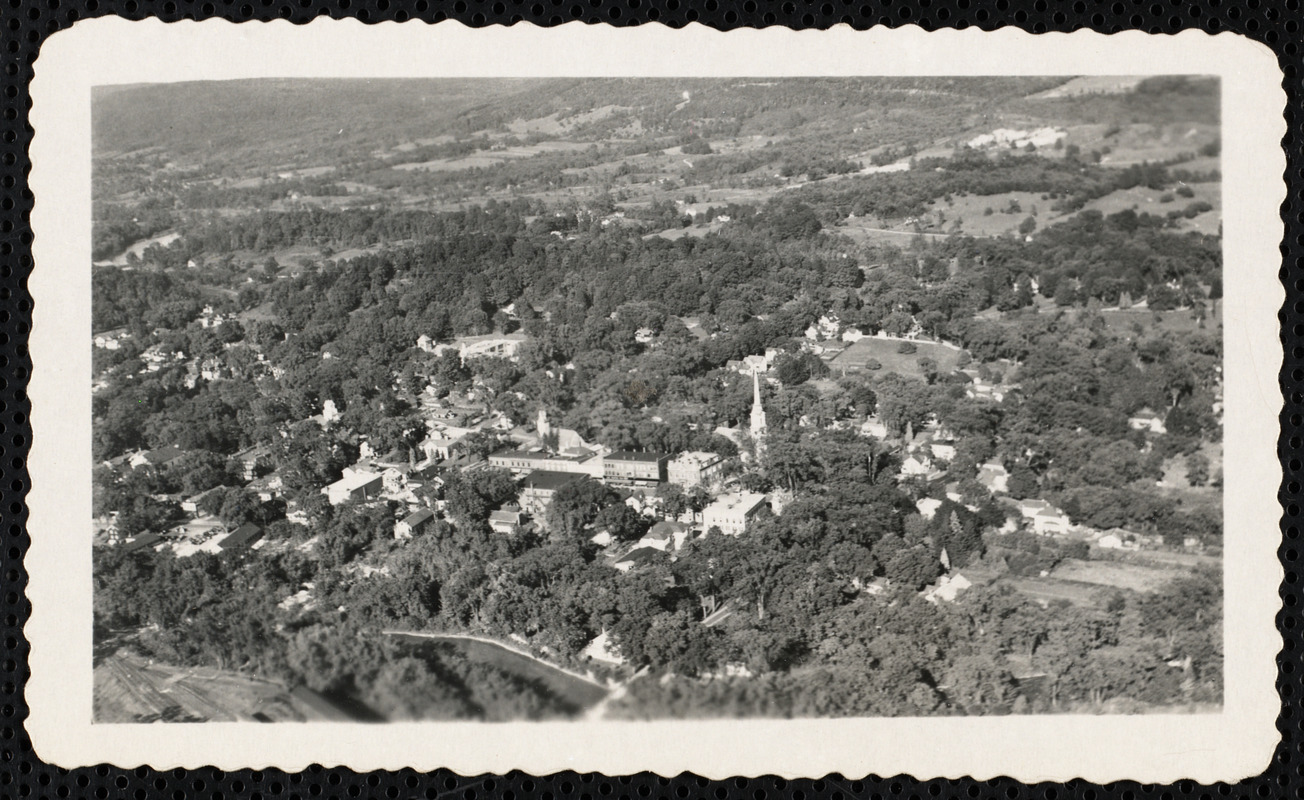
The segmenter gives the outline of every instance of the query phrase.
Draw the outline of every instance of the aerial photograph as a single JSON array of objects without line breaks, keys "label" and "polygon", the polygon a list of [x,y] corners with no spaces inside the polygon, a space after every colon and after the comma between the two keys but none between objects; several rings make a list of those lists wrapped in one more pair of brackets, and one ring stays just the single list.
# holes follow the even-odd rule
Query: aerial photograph
[{"label": "aerial photograph", "polygon": [[1223,703],[1223,267],[1219,80],[1213,76],[263,79],[97,86],[92,95],[92,414],[93,718],[96,723],[620,720],[1219,713]]}]

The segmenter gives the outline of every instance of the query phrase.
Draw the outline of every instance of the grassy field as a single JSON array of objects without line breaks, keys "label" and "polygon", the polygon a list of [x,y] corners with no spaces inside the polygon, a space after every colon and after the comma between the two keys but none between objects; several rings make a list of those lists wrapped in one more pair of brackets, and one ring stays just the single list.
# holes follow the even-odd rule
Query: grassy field
[{"label": "grassy field", "polygon": [[1070,559],[1063,562],[1052,572],[1050,579],[1061,582],[1067,582],[1095,587],[1126,589],[1141,592],[1155,592],[1185,571],[1179,568],[1164,568],[1124,561],[1082,561]]},{"label": "grassy field", "polygon": [[[975,195],[953,196],[949,203],[944,200],[937,200],[930,204],[930,212],[934,215],[940,213],[944,215],[941,228],[948,233],[956,219],[961,220],[960,228],[965,234],[982,237],[997,236],[1015,233],[1022,222],[1035,211],[1038,227],[1055,222],[1050,207],[1053,201],[1042,199],[1042,194],[1034,192],[1017,191],[993,195]],[[1021,210],[1014,213],[1003,213],[1014,201]],[[989,215],[985,214],[986,209],[991,209],[993,213]]]},{"label": "grassy field", "polygon": [[944,373],[953,371],[957,365],[960,351],[937,343],[921,341],[915,342],[916,353],[906,354],[898,352],[902,341],[869,337],[851,344],[829,364],[835,375],[841,371],[864,371],[866,363],[872,359],[883,365],[878,374],[894,373],[922,377],[923,373],[918,364],[920,358],[932,358],[937,362],[939,371]]},{"label": "grassy field", "polygon": [[[1133,325],[1138,323],[1147,331],[1170,332],[1176,334],[1188,334],[1201,330],[1197,321],[1189,310],[1178,310],[1157,312],[1142,308],[1140,309],[1109,309],[1101,312],[1110,330],[1117,333],[1131,334]],[[1222,311],[1220,303],[1216,310],[1211,308],[1203,329],[1212,334],[1217,334],[1221,325]]]}]

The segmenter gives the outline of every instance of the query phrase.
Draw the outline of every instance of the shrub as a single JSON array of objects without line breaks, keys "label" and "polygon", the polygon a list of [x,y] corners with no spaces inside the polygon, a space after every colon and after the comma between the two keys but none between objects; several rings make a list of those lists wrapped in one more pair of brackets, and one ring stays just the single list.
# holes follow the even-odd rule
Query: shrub
[{"label": "shrub", "polygon": [[865,369],[869,370],[874,371],[882,369],[882,364],[878,360],[874,359],[870,359],[864,364]]},{"label": "shrub", "polygon": [[1177,195],[1187,199],[1194,197],[1194,191],[1190,186],[1182,185],[1175,190]]},{"label": "shrub", "polygon": [[897,348],[898,353],[907,355],[917,353],[917,347],[914,342],[906,341],[902,341]]},{"label": "shrub", "polygon": [[1174,195],[1171,193],[1166,193],[1161,195],[1158,199],[1160,203],[1170,203],[1174,201]]}]

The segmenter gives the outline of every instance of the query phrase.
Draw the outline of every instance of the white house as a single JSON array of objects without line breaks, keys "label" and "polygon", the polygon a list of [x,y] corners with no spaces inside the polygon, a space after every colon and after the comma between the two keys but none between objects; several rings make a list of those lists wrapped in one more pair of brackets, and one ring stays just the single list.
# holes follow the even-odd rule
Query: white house
[{"label": "white house", "polygon": [[916,502],[916,507],[920,514],[924,519],[931,520],[934,518],[938,509],[942,505],[942,501],[934,498],[922,498]]},{"label": "white house", "polygon": [[428,509],[420,509],[406,516],[395,525],[394,538],[401,540],[408,539],[421,532],[430,524],[434,517],[434,513]]},{"label": "white house", "polygon": [[1043,500],[1037,499],[1027,499],[1018,501],[1018,508],[1020,513],[1036,533],[1043,535],[1065,534],[1071,529],[1071,522],[1068,517],[1063,511]]},{"label": "white house", "polygon": [[924,595],[924,599],[935,603],[939,601],[954,602],[961,592],[972,587],[972,583],[960,573],[953,576],[942,576],[934,587],[927,590]]},{"label": "white house", "polygon": [[980,466],[976,477],[978,481],[993,493],[1008,491],[1009,473],[1001,463],[989,462]]},{"label": "white house", "polygon": [[1136,414],[1129,418],[1129,423],[1130,427],[1136,430],[1145,430],[1157,434],[1162,434],[1166,433],[1166,428],[1164,419],[1151,409],[1147,407],[1137,412]]},{"label": "white house", "polygon": [[322,489],[322,493],[326,495],[330,504],[335,505],[350,501],[372,500],[379,496],[383,485],[382,475],[373,472],[346,470],[344,477]]}]

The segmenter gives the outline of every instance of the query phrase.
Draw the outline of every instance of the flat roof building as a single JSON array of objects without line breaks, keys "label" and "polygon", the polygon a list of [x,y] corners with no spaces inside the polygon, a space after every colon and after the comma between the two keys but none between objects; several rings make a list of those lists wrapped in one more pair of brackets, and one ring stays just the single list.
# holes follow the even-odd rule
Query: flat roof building
[{"label": "flat roof building", "polygon": [[555,494],[562,488],[587,479],[583,474],[538,470],[528,474],[522,481],[520,499],[521,508],[537,520],[542,521]]},{"label": "flat roof building", "polygon": [[263,533],[262,529],[251,523],[246,523],[219,541],[216,545],[224,552],[248,548],[262,538]]},{"label": "flat roof building", "polygon": [[723,534],[735,536],[745,533],[750,524],[764,511],[769,509],[764,494],[748,492],[723,494],[703,510],[703,522],[704,530],[709,532],[712,527],[718,528]]},{"label": "flat roof building", "polygon": [[322,493],[326,494],[331,505],[337,505],[351,501],[363,501],[375,499],[380,493],[383,487],[383,477],[379,474],[361,470],[354,471],[350,470],[339,480],[322,489]]},{"label": "flat roof building", "polygon": [[722,473],[725,461],[719,454],[700,451],[683,452],[667,464],[667,478],[669,482],[688,488],[712,482]]},{"label": "flat roof building", "polygon": [[670,456],[665,454],[648,452],[619,451],[608,455],[603,460],[603,476],[606,482],[614,485],[633,486],[653,486],[666,480],[667,476],[667,466]]}]

